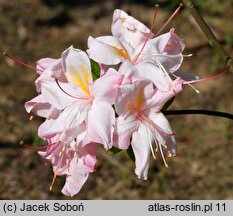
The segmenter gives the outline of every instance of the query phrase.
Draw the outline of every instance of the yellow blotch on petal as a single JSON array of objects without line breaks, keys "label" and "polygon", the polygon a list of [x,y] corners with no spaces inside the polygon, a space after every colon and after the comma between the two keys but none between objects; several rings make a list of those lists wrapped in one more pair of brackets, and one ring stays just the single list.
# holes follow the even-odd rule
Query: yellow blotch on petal
[{"label": "yellow blotch on petal", "polygon": [[139,89],[136,93],[136,101],[138,110],[140,110],[143,104],[144,97],[144,93],[142,89]]},{"label": "yellow blotch on petal", "polygon": [[90,96],[90,93],[88,87],[91,81],[91,76],[89,70],[84,66],[86,65],[82,65],[81,68],[81,74],[77,69],[73,68],[70,74],[71,81],[76,85],[80,87],[83,91],[84,92],[88,95]]},{"label": "yellow blotch on petal", "polygon": [[140,112],[143,104],[144,96],[143,90],[139,89],[136,93],[136,100],[134,105],[132,102],[129,102],[127,106],[129,110],[131,110],[133,112]]},{"label": "yellow blotch on petal", "polygon": [[90,85],[91,81],[91,71],[89,71],[89,69],[83,64],[82,63],[81,69],[85,79],[86,83],[86,84]]},{"label": "yellow blotch on petal", "polygon": [[137,111],[133,103],[131,102],[129,102],[127,106],[129,110],[131,110],[133,112],[137,112]]},{"label": "yellow blotch on petal", "polygon": [[111,47],[114,48],[118,55],[119,55],[125,58],[125,59],[129,59],[129,56],[125,50],[121,48],[118,48],[114,46]]}]

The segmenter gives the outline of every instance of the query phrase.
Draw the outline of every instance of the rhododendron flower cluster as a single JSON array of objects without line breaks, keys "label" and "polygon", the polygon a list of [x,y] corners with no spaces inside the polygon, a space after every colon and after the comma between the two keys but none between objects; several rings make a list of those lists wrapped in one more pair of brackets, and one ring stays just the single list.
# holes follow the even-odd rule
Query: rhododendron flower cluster
[{"label": "rhododendron flower cluster", "polygon": [[160,155],[166,167],[166,157],[172,157],[176,155],[176,142],[174,134],[167,119],[162,112],[167,103],[182,91],[182,84],[189,84],[185,79],[174,74],[179,68],[183,60],[182,52],[185,46],[184,41],[176,34],[174,28],[164,34],[155,37],[151,30],[143,24],[123,11],[118,9],[113,12],[112,36],[88,37],[88,48],[86,52],[72,46],[63,52],[59,59],[43,58],[37,62],[36,70],[39,76],[35,82],[38,96],[25,103],[26,110],[46,119],[39,127],[38,134],[40,138],[47,141],[45,151],[38,151],[41,156],[51,161],[53,167],[54,179],[58,176],[66,175],[66,181],[62,191],[65,195],[72,196],[78,193],[90,174],[95,171],[96,157],[98,146],[102,145],[106,150],[118,149],[123,150],[131,148],[135,158],[135,172],[138,178],[146,180],[148,175],[150,156],[156,158]]}]

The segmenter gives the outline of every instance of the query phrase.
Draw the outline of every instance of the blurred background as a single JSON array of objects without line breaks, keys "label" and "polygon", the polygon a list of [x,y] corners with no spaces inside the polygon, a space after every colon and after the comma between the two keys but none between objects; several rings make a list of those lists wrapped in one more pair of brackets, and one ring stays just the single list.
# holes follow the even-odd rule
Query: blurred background
[{"label": "blurred background", "polygon": [[[176,158],[168,159],[169,168],[167,169],[160,160],[151,160],[151,164],[148,181],[138,180],[134,173],[134,164],[123,151],[111,158],[103,149],[99,149],[98,160],[95,173],[91,175],[79,194],[71,199],[233,199],[233,122],[224,118],[201,116],[189,116],[169,116],[168,118],[176,135],[178,146],[178,154]],[[163,25],[180,1],[124,0],[117,1],[109,0],[32,0],[0,0],[0,51],[4,51],[32,65],[39,59],[45,57],[60,58],[60,53],[73,44],[75,48],[87,49],[86,41],[89,35],[96,37],[111,34],[111,21],[114,8],[121,8],[150,27],[152,20],[153,12],[155,3],[159,3],[160,7],[156,22],[155,31]],[[58,178],[51,193],[49,188],[53,175],[50,163],[40,157],[36,152],[20,147],[19,144],[22,139],[27,143],[34,144],[38,142],[37,129],[42,119],[35,117],[31,122],[24,108],[24,103],[36,95],[34,82],[37,77],[36,73],[15,63],[1,55],[0,62],[0,199],[70,199],[60,194],[65,178]],[[174,26],[178,35],[186,40],[187,45],[184,54],[192,53],[193,57],[185,58],[181,69],[203,77],[214,75],[223,70],[223,63],[213,51],[205,38],[194,21],[187,12],[183,11],[175,17],[165,31]],[[170,109],[180,109],[197,108],[218,110],[233,113],[233,77],[231,73],[217,79],[195,85],[202,92],[198,95],[190,87],[184,86],[184,92],[177,97]],[[203,1],[197,1],[199,9],[221,43],[232,56],[233,52],[233,28],[232,24],[233,2],[228,0],[215,0]]]}]

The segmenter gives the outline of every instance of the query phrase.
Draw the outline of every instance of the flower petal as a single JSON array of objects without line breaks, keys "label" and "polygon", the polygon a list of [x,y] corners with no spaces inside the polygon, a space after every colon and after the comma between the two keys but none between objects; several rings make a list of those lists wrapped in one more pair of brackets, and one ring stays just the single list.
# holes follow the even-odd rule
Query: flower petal
[{"label": "flower petal", "polygon": [[45,70],[51,66],[51,64],[55,63],[57,60],[58,59],[48,58],[43,58],[39,60],[38,59],[36,67],[37,71],[37,73],[41,75],[44,71]]},{"label": "flower petal", "polygon": [[60,111],[47,102],[47,101],[43,96],[41,93],[40,95],[39,95],[31,100],[25,103],[25,108],[28,113],[31,112],[32,112],[39,116],[46,118],[57,118],[57,117],[60,113]]},{"label": "flower petal", "polygon": [[152,83],[147,80],[143,79],[140,79],[131,84],[129,84],[123,85],[118,88],[118,92],[115,104],[115,108],[118,115],[126,115],[141,111],[143,108],[147,99],[152,97],[154,93],[154,89]]},{"label": "flower petal", "polygon": [[134,132],[138,129],[138,122],[134,116],[127,116],[129,117],[123,116],[119,116],[116,121],[116,125],[114,135],[114,146],[120,149],[128,149],[130,144],[130,140],[133,133]]},{"label": "flower petal", "polygon": [[120,74],[115,70],[111,68],[103,75],[103,76],[96,80],[92,86],[90,86],[90,90],[91,94],[95,99],[96,100],[100,100],[110,103],[108,104],[112,104],[115,102],[116,92],[117,94],[117,89],[120,83],[123,78],[123,75]]},{"label": "flower petal", "polygon": [[94,167],[96,163],[96,154],[97,146],[95,143],[91,144],[85,146],[85,147],[81,148],[78,154],[78,156],[74,157],[71,161],[69,169],[70,173],[66,178],[66,182],[62,190],[62,193],[68,196],[73,196],[79,192],[83,185],[86,181],[89,175],[89,173],[94,171]]},{"label": "flower petal", "polygon": [[75,138],[77,137],[78,133],[78,128],[82,122],[83,122],[86,117],[86,112],[88,111],[82,107],[84,106],[80,106],[76,104],[73,104],[65,109],[58,117],[57,119],[48,119],[39,127],[38,134],[41,138],[45,138],[50,137],[56,134],[61,134],[60,139],[61,141],[66,142],[70,142]]},{"label": "flower petal", "polygon": [[168,100],[169,100],[176,95],[182,91],[182,85],[184,81],[184,80],[178,77],[177,79],[172,82],[171,89],[167,91],[165,91],[157,90],[153,96],[147,102],[147,106],[146,104],[145,109],[151,109],[152,112],[159,112]]},{"label": "flower petal", "polygon": [[[159,129],[167,134],[173,134],[173,132],[168,121],[164,115],[160,112],[161,113],[150,112],[149,117]],[[164,134],[157,132],[156,134],[156,138],[160,144],[161,143],[162,143],[167,146],[167,149],[164,149],[167,153],[168,156],[171,157],[176,155],[176,145],[175,136],[168,136]]]},{"label": "flower petal", "polygon": [[88,129],[87,135],[88,139],[93,142],[100,143],[104,144],[105,149],[108,149],[112,147],[112,141],[115,122],[115,113],[111,105],[105,102],[98,101],[98,103],[93,102],[92,106],[88,114],[87,125],[87,131]]},{"label": "flower petal", "polygon": [[145,180],[147,179],[147,177],[149,166],[151,152],[150,143],[152,142],[152,138],[151,134],[148,134],[148,130],[147,130],[145,125],[141,124],[140,125],[138,131],[133,133],[131,145],[132,145],[133,150],[135,157],[135,166],[136,164],[135,172],[138,177],[139,178]]},{"label": "flower petal", "polygon": [[185,46],[184,41],[177,36],[174,32],[174,29],[172,29],[167,33],[153,39],[149,40],[144,49],[144,54],[142,58],[140,59],[145,59],[149,56],[162,64],[166,71],[171,73],[177,70],[180,66],[183,60],[183,57],[182,52]]},{"label": "flower petal", "polygon": [[137,69],[137,71],[135,71],[135,75],[139,77],[142,77],[149,80],[154,83],[154,84],[158,89],[162,91],[166,91],[170,90],[171,84],[172,86],[172,81],[168,74],[165,73],[152,62],[141,62],[136,65]]},{"label": "flower petal", "polygon": [[[123,11],[118,9],[114,10],[112,26],[111,27],[113,36],[117,37],[121,40],[125,41],[130,44],[133,48],[135,48],[143,44],[146,40],[150,31],[145,25]],[[153,34],[152,33],[149,38],[153,38]]]},{"label": "flower petal", "polygon": [[69,171],[70,169],[70,175],[67,176],[65,185],[64,186],[62,190],[62,193],[67,196],[73,196],[79,192],[86,181],[87,181],[89,174],[86,170],[83,160],[78,158],[79,157],[76,157],[71,160]]},{"label": "flower petal", "polygon": [[[77,96],[80,91],[76,90],[78,89],[74,89],[67,83],[60,83],[60,88],[54,80],[43,80],[41,84],[41,92],[43,96],[49,103],[55,107],[60,110],[62,110],[66,107],[71,103],[75,101],[76,99],[68,95],[69,94],[73,96]],[[60,89],[61,86],[63,90]],[[64,93],[67,92],[68,94]],[[64,90],[65,92],[62,91]]]},{"label": "flower petal", "polygon": [[122,60],[127,59],[129,59],[129,56],[127,52],[120,41],[116,38],[112,36],[105,36],[101,37],[95,38],[89,36],[88,41],[88,47],[89,49],[87,51],[89,55],[89,57],[99,63],[109,65],[114,65],[119,64]]},{"label": "flower petal", "polygon": [[93,82],[91,70],[91,67],[89,59],[86,53],[78,49],[74,49],[72,46],[62,53],[62,64],[67,77],[69,81],[72,85],[74,87],[80,87],[83,91],[85,93],[88,95],[90,94],[89,91],[89,85]]},{"label": "flower petal", "polygon": [[[44,60],[42,59],[39,67],[47,67],[46,68],[43,72],[37,79],[35,82],[37,90],[37,92],[40,92],[41,90],[41,86],[43,83],[43,81],[47,80],[54,81],[55,78],[61,82],[67,83],[67,80],[64,73],[61,62],[61,59],[51,60]],[[45,61],[47,61],[47,64],[45,65],[43,64],[42,63]],[[50,66],[49,64],[50,62]]]}]

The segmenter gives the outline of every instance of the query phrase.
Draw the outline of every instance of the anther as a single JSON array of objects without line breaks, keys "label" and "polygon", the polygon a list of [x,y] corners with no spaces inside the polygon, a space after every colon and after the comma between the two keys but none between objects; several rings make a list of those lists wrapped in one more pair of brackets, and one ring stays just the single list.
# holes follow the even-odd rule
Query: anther
[{"label": "anther", "polygon": [[30,121],[33,120],[34,116],[32,114],[29,118]]},{"label": "anther", "polygon": [[192,52],[191,54],[183,54],[183,57],[192,57],[193,56]]},{"label": "anther", "polygon": [[126,22],[125,21],[125,17],[121,17],[119,18],[122,23]]},{"label": "anther", "polygon": [[54,174],[52,182],[49,188],[50,191],[52,191],[53,187],[54,184],[57,177],[57,176],[58,175]]},{"label": "anther", "polygon": [[[185,82],[183,83],[189,85],[198,95],[200,92],[200,91],[196,89],[193,85],[188,82]],[[171,73],[170,74],[176,78],[178,78],[178,76],[174,75],[176,74]]]}]

